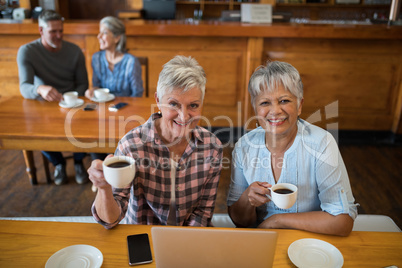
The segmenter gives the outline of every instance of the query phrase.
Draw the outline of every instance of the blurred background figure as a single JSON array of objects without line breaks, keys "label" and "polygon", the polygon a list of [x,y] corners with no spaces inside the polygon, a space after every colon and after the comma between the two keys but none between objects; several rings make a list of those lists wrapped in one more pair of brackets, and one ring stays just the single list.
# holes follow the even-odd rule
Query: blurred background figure
[{"label": "blurred background figure", "polygon": [[125,27],[122,21],[112,16],[104,17],[100,22],[100,30],[98,37],[101,51],[94,54],[92,58],[93,78],[92,77],[93,88],[87,90],[85,94],[86,97],[91,99],[94,95],[93,90],[97,88],[108,88],[113,95],[118,96],[123,96],[142,97],[144,91],[143,87],[141,67],[139,60],[131,54],[127,53]]},{"label": "blurred background figure", "polygon": [[[55,101],[60,102],[63,98],[62,94],[68,91],[77,91],[80,96],[83,96],[85,91],[88,87],[88,81],[87,72],[85,64],[85,58],[81,50],[77,45],[63,40],[63,19],[61,15],[52,10],[44,10],[38,18],[40,38],[20,47],[17,56],[20,90],[24,98],[33,99],[43,99],[47,101]],[[44,151],[42,152],[55,167],[54,176],[54,181],[57,186],[67,182],[66,167],[66,162],[61,152],[52,152]],[[73,153],[76,177],[75,178],[77,183],[82,184],[88,182],[88,175],[82,161],[86,154],[84,153]]]}]

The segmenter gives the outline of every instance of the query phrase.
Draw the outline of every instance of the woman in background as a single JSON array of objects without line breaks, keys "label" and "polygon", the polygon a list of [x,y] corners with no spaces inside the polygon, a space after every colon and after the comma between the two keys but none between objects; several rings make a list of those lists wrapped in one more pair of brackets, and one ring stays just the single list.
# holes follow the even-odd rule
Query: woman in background
[{"label": "woman in background", "polygon": [[90,99],[94,96],[93,89],[100,88],[108,88],[113,95],[118,96],[142,97],[144,91],[142,81],[141,66],[139,60],[134,56],[127,52],[126,45],[126,40],[125,27],[122,21],[112,16],[104,17],[100,22],[100,32],[97,37],[99,41],[101,51],[94,54],[92,58],[93,78],[92,77],[93,88],[89,89],[85,92],[85,96]]}]

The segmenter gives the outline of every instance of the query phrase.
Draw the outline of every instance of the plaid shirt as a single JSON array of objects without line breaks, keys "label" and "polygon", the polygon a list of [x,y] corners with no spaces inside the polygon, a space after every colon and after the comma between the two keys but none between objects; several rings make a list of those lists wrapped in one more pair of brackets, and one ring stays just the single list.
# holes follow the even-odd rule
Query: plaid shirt
[{"label": "plaid shirt", "polygon": [[[129,187],[120,189],[113,188],[114,196],[121,210],[119,219],[115,222],[110,224],[104,222],[98,217],[94,204],[91,209],[96,220],[107,228],[112,228],[123,219],[121,223],[134,224],[145,224],[166,225],[168,219],[171,191],[170,171],[171,167],[170,156],[168,148],[162,141],[155,129],[155,120],[162,117],[155,112],[146,123],[128,132],[120,141],[114,155],[124,155],[133,157],[136,161],[136,173],[135,178]],[[176,225],[199,226],[210,226],[214,208],[222,165],[221,161],[223,152],[220,140],[210,132],[198,125],[192,132],[192,137],[178,164],[176,171]]]}]

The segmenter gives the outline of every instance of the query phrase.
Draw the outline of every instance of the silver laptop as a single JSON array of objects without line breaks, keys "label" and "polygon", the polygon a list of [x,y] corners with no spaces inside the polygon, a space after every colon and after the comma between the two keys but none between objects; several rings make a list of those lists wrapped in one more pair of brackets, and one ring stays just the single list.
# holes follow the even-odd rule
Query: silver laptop
[{"label": "silver laptop", "polygon": [[199,268],[223,268],[227,267],[234,268],[245,268],[272,267],[275,251],[277,239],[277,233],[272,231],[249,229],[220,229],[211,227],[207,228],[181,227],[151,227],[153,248],[157,268],[179,268],[184,267]]}]

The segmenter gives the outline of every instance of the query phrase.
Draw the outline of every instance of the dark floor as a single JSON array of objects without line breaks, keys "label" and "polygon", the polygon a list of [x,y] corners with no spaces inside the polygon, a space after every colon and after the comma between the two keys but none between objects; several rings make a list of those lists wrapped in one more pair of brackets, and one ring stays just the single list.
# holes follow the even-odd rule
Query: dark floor
[{"label": "dark floor", "polygon": [[[79,185],[75,183],[72,159],[67,160],[67,171],[69,178],[69,183],[62,186],[48,185],[45,178],[40,153],[35,151],[36,166],[38,171],[39,185],[31,185],[25,172],[25,164],[21,151],[5,150],[0,150],[0,217],[41,216],[82,216],[91,215],[90,208],[95,196],[91,189],[91,184]],[[360,203],[359,214],[380,214],[390,216],[402,229],[402,159],[402,146],[377,145],[373,146],[342,145],[340,149],[347,168],[356,202]],[[226,197],[230,179],[230,165],[226,163],[222,172],[215,212],[220,213],[225,213],[227,209],[226,204]],[[232,147],[224,150],[224,157],[230,160]],[[85,162],[86,167],[90,165],[90,158],[86,157]]]}]

